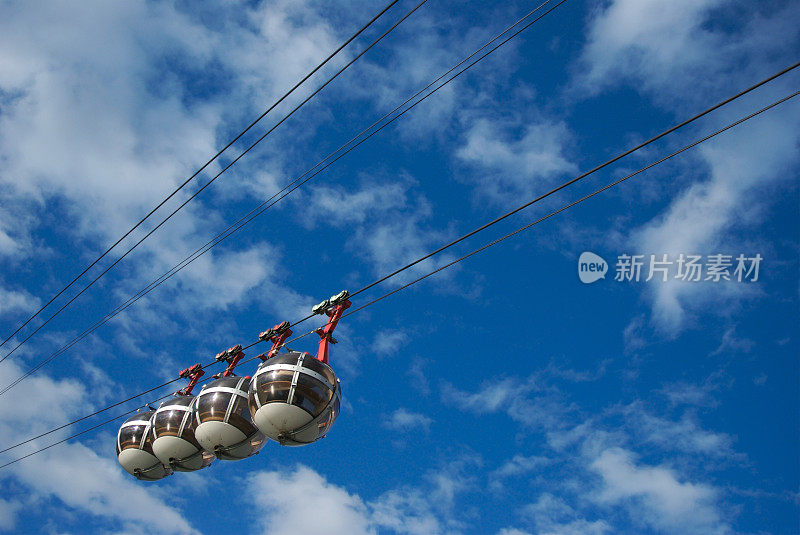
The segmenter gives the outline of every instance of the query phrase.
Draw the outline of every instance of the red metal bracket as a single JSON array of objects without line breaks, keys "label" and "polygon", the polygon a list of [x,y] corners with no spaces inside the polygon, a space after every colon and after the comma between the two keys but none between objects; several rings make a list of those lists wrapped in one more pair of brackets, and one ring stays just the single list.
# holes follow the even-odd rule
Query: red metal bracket
[{"label": "red metal bracket", "polygon": [[232,375],[234,369],[239,362],[245,355],[240,344],[238,344],[225,351],[218,353],[215,357],[217,361],[224,361],[228,363],[226,370],[220,374],[220,377],[227,377]]},{"label": "red metal bracket", "polygon": [[327,308],[324,313],[330,318],[325,326],[315,330],[320,337],[317,359],[326,364],[329,362],[329,343],[337,343],[332,334],[345,310],[351,306],[351,303],[347,298],[332,307]]},{"label": "red metal bracket", "polygon": [[276,355],[288,337],[292,335],[289,321],[285,321],[259,334],[259,339],[263,341],[271,341],[273,345],[267,353],[257,356],[262,360],[266,360]]},{"label": "red metal bracket", "polygon": [[175,395],[191,395],[192,390],[199,380],[205,373],[200,363],[196,364],[179,372],[179,378],[189,378],[189,384],[183,389],[177,391]]}]

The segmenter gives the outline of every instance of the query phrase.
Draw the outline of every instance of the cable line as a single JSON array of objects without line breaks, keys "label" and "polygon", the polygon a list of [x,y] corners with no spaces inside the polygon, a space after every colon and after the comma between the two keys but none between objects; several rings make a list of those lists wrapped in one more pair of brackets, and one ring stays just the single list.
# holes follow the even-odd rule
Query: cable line
[{"label": "cable line", "polygon": [[[350,316],[429,277],[446,269],[534,226],[560,213],[632,178],[676,156],[781,104],[799,95],[800,91],[795,92],[729,124],[635,171],[543,216],[524,226],[490,242],[400,287],[382,295],[343,315],[342,318]],[[67,427],[95,415],[178,380],[176,379],[132,397],[124,401],[107,407],[89,415],[36,436],[32,438],[1,450],[0,454]],[[136,410],[132,410],[38,450],[4,464],[0,468],[3,468],[116,420]],[[284,342],[283,347],[317,331],[313,330]],[[141,407],[153,404],[168,397],[173,394],[168,394]],[[260,358],[257,356],[241,361],[239,365],[247,363]],[[260,340],[241,349],[248,349],[261,342]],[[210,364],[202,367],[207,368]]]},{"label": "cable line", "polygon": [[[174,383],[184,378],[177,377],[171,380],[132,396],[126,399],[107,406],[92,413],[40,434],[24,441],[0,450],[1,454],[65,428],[102,413],[123,404]],[[207,364],[200,366],[200,370],[204,370],[220,362],[215,359]],[[259,340],[255,342],[243,347],[242,351],[249,349],[262,341]],[[170,394],[142,406],[154,403],[172,394]],[[253,358],[243,361],[242,363],[253,361]],[[116,419],[122,417],[122,415],[113,418]]]},{"label": "cable line", "polygon": [[[0,391],[1,395],[27,377],[60,355],[101,326],[187,266],[281,200],[383,129],[483,59],[566,1],[562,0],[558,3],[473,62],[461,70],[365,137],[334,158],[333,157],[357,139],[442,79],[448,74],[476,55],[481,51],[528,18],[552,0],[547,0],[471,54],[452,67],[442,75],[356,135],[313,167],[268,199],[257,206],[214,238],[125,302],[33,368],[28,372]],[[300,180],[316,169],[316,171],[298,184]],[[319,167],[327,161],[326,165]]]},{"label": "cable line", "polygon": [[375,299],[343,315],[342,319],[382,300],[464,260],[482,251],[530,228],[566,210],[619,184],[716,136],[752,118],[797,96],[800,92],[797,91],[740,119],[664,157],[578,199],[516,230],[490,242],[475,250],[454,260],[443,266]]},{"label": "cable line", "polygon": [[[225,167],[132,246],[86,286],[19,343],[8,353],[0,359],[0,363],[12,354],[96,282],[171,218],[187,204],[203,191],[240,159],[303,106],[368,51],[424,4],[428,0],[423,0],[313,92]],[[1,347],[59,296],[70,287],[84,274],[95,265],[157,210],[162,206],[236,141],[286,98],[305,81],[361,33],[399,0],[394,0],[356,33],[277,101],[266,111],[167,197],[90,265],[86,268],[15,331],[0,344]]]},{"label": "cable line", "polygon": [[[630,154],[699,119],[717,109],[729,103],[783,75],[800,66],[800,62],[796,63],[733,95],[686,120],[674,126],[628,150],[560,185],[546,193],[516,208],[414,261],[352,293],[351,297],[355,296],[433,256],[532,205],[600,170]],[[2,389],[0,395],[4,394],[57,356],[55,353]],[[294,326],[313,317],[313,313],[290,325]]]},{"label": "cable line", "polygon": [[4,449],[0,450],[0,454],[4,453],[10,450],[65,428],[102,413],[108,410],[133,400],[154,391],[174,383],[181,379],[180,377],[174,379],[123,400],[115,403],[104,408],[60,426]]},{"label": "cable line", "polygon": [[101,427],[141,409],[152,403],[156,403],[173,395],[172,392],[147,404],[135,408],[95,425],[49,445],[22,456],[0,466],[1,469],[6,467],[56,446]]},{"label": "cable line", "polygon": [[528,207],[571,185],[654,142],[752,91],[800,66],[800,61],[720,102],[651,138],[564,183],[549,191],[462,236],[454,240],[434,251],[410,263],[366,286],[351,294],[352,297],[398,274],[462,241]]}]

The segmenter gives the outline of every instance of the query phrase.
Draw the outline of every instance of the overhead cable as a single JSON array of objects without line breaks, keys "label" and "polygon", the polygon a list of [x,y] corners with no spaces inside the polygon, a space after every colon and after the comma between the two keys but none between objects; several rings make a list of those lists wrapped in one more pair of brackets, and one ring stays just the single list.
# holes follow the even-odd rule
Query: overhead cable
[{"label": "overhead cable", "polygon": [[37,371],[133,304],[224,240],[340,159],[442,88],[473,66],[566,1],[562,0],[486,53],[436,87],[428,93],[355,144],[353,142],[382,122],[432,86],[537,12],[552,0],[547,0],[541,4],[474,52],[459,62],[422,89],[353,137],[313,167],[268,199],[257,206],[214,238],[134,295],[37,365],[28,372],[0,391],[1,395],[24,379]]},{"label": "overhead cable", "polygon": [[[246,149],[149,231],[103,271],[5,355],[0,360],[5,360],[107,273],[177,213],[264,139],[368,51],[424,4],[428,0],[423,0],[334,74]],[[277,101],[266,111],[174,191],[91,264],[86,268],[15,331],[0,344],[1,347],[65,291],[156,211],[242,136],[294,91],[298,87],[362,32],[395,3],[400,0],[394,0],[368,23],[349,39]]]},{"label": "overhead cable", "polygon": [[[713,111],[745,95],[800,66],[800,62],[797,62],[710,107],[688,119],[677,124],[626,151],[589,170],[510,211],[446,244],[418,259],[388,274],[352,293],[351,297],[355,296],[433,256],[509,217],[594,173],[681,128],[707,115]],[[58,355],[54,354],[46,359],[2,389],[0,395],[4,394]],[[293,323],[292,327],[313,317],[311,314]]]},{"label": "overhead cable", "polygon": [[[649,164],[574,201],[537,219],[532,222],[486,244],[406,284],[382,295],[347,313],[341,317],[348,317],[376,303],[487,249],[587,200],[682,153],[791,99],[800,95],[800,90],[795,92],[729,124],[660,159]],[[0,454],[79,422],[178,380],[166,383],[86,416],[1,450]],[[10,462],[0,466],[2,468],[96,428],[122,417],[137,409],[133,409],[84,431]],[[316,332],[315,329],[285,342],[284,346]],[[255,360],[260,357],[252,357],[239,363],[241,365]],[[248,349],[261,341],[245,346],[243,350]],[[166,398],[169,394],[155,401]]]}]

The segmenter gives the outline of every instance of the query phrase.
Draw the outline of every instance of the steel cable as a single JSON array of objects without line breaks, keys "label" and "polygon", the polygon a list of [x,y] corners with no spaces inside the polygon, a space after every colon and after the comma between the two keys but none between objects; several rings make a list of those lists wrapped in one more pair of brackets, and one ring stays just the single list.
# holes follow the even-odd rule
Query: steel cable
[{"label": "steel cable", "polygon": [[[729,124],[663,157],[564,206],[476,249],[400,287],[382,295],[344,314],[342,318],[350,316],[433,275],[446,269],[536,225],[621,183],[650,169],[706,141],[799,95],[800,91],[795,92]],[[98,414],[140,396],[179,380],[175,379],[169,382],[110,406],[84,417],[4,449],[0,453],[3,453]],[[125,413],[65,439],[10,462],[0,466],[2,468],[75,437],[120,418],[136,409]],[[312,330],[285,342],[280,347],[284,347],[317,331]],[[242,361],[237,365],[245,364],[260,358],[256,356]],[[248,349],[258,344],[261,340],[247,345],[242,350]],[[169,394],[150,403],[154,403],[170,396]],[[208,367],[211,363],[202,368]]]},{"label": "steel cable", "polygon": [[[0,363],[12,354],[87,290],[176,214],[271,133],[374,46],[424,4],[428,0],[423,0],[405,15],[313,92],[296,106],[286,115],[187,199],[140,239],[88,284],[6,354],[0,359]],[[390,7],[399,0],[395,0],[388,6],[367,25],[352,37],[328,58],[279,100],[216,155],[146,216],[89,266],[3,342],[0,346],[10,339],[84,274],[151,215],[157,210],[222,153],[280,103],[304,81],[320,68]]]},{"label": "steel cable", "polygon": [[[337,161],[442,88],[518,34],[565,2],[561,1],[498,45],[438,86],[355,144],[353,142],[435,84],[447,75],[535,13],[552,0],[547,0],[484,45],[452,67],[443,74],[356,135],[313,167],[268,199],[253,209],[214,238],[122,304],[30,370],[0,391],[1,395],[63,353],[111,319],[120,313],[234,233]],[[336,156],[340,152],[351,144],[347,150]],[[301,178],[308,177],[298,184]],[[296,323],[307,320],[310,316]],[[320,168],[325,161],[329,162]]]},{"label": "steel cable", "polygon": [[[441,252],[524,209],[575,183],[642,148],[687,125],[701,118],[715,110],[743,96],[800,66],[800,61],[735,94],[651,138],[560,185],[524,204],[448,243],[412,262],[352,293],[351,297],[355,296]],[[4,394],[24,379],[29,376],[55,357],[53,355],[30,370],[2,389],[0,395]],[[313,317],[312,313],[290,325],[295,326]],[[359,144],[370,137],[363,139]],[[419,100],[415,105],[423,101]],[[391,120],[394,121],[399,115]],[[404,112],[412,109],[408,108]]]}]

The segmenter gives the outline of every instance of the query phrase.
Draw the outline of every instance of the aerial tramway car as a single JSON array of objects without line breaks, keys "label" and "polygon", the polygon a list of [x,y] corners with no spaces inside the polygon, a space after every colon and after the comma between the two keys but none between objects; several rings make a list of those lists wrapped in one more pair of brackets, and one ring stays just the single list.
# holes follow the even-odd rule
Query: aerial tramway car
[{"label": "aerial tramway car", "polygon": [[314,307],[314,313],[325,313],[329,318],[326,325],[316,331],[320,338],[318,353],[316,358],[307,353],[292,351],[278,355],[277,350],[291,333],[286,322],[262,334],[260,338],[273,340],[273,347],[260,364],[250,384],[249,395],[249,406],[255,425],[268,437],[283,445],[296,446],[309,444],[326,435],[339,413],[341,401],[341,384],[329,364],[329,344],[336,342],[331,335],[343,313],[350,305],[346,291]]},{"label": "aerial tramway car", "polygon": [[241,345],[237,345],[217,355],[217,360],[228,362],[228,367],[215,381],[203,386],[195,402],[195,416],[197,424],[195,435],[201,446],[207,451],[212,452],[219,460],[241,460],[259,452],[266,439],[253,423],[248,407],[248,390],[251,381],[249,376],[241,377],[233,375],[233,369],[244,356]]},{"label": "aerial tramway car", "polygon": [[195,433],[197,425],[195,417],[194,403],[196,398],[190,393],[204,372],[200,363],[181,371],[180,376],[191,379],[189,385],[176,393],[172,398],[163,402],[153,415],[153,452],[161,462],[174,470],[187,472],[199,470],[210,465],[214,458],[213,454],[205,451],[196,438]]},{"label": "aerial tramway car", "polygon": [[288,322],[284,322],[262,333],[259,338],[273,343],[268,353],[258,356],[262,361],[252,378],[235,376],[233,371],[244,356],[242,345],[237,345],[216,355],[216,360],[228,363],[225,371],[215,376],[215,381],[203,386],[196,398],[190,394],[204,372],[200,363],[181,371],[180,376],[190,380],[189,385],[153,411],[138,412],[122,424],[117,437],[118,460],[125,470],[141,480],[150,481],[159,480],[175,471],[195,471],[209,466],[215,457],[221,460],[240,460],[258,453],[268,437],[286,446],[297,446],[309,444],[326,435],[340,412],[341,398],[341,384],[329,364],[329,345],[337,343],[332,334],[344,312],[351,305],[346,290],[312,308],[315,314],[325,314],[328,318],[327,324],[315,331],[320,337],[317,355],[289,350],[279,353],[292,333]]},{"label": "aerial tramway car", "polygon": [[143,411],[136,413],[127,419],[121,426],[117,434],[116,450],[119,463],[126,471],[140,480],[149,481],[159,480],[172,473],[172,470],[156,457],[153,451],[153,438],[151,432],[153,411]]}]

